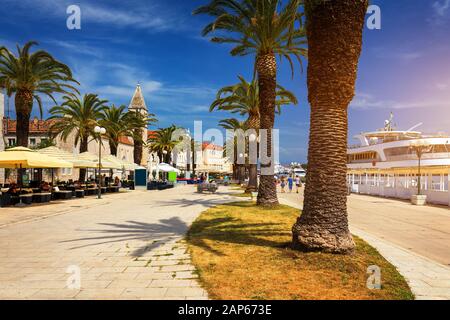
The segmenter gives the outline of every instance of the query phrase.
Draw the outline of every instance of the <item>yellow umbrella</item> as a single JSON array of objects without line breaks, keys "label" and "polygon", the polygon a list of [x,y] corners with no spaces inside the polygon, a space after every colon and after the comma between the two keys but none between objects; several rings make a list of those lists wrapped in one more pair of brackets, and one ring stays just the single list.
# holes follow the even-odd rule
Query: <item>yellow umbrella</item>
[{"label": "yellow umbrella", "polygon": [[71,153],[54,146],[50,146],[52,147],[45,148],[37,151],[41,154],[57,158],[62,160],[67,161],[72,163],[74,168],[93,168],[97,167],[97,163],[93,161],[84,160],[80,159],[76,156]]},{"label": "yellow umbrella", "polygon": [[[92,168],[97,168],[98,170],[99,164],[99,158],[97,155],[87,152],[83,152],[85,153],[81,153],[78,157],[79,160],[88,161],[89,161],[95,164]],[[102,156],[101,163],[101,168],[104,169],[122,169],[122,167],[119,163],[115,163],[106,159]]]},{"label": "yellow umbrella", "polygon": [[111,162],[115,163],[121,166],[121,169],[124,169],[129,171],[133,171],[139,168],[143,168],[133,163],[130,163],[126,161],[122,160],[121,160],[115,156],[111,155],[109,155],[102,158],[102,162],[104,159]]},{"label": "yellow umbrella", "polygon": [[9,149],[3,152],[0,152],[0,168],[38,168],[42,169],[47,168],[73,168],[73,164],[67,161],[66,161],[39,153],[30,149],[22,147],[17,147],[15,148]]}]

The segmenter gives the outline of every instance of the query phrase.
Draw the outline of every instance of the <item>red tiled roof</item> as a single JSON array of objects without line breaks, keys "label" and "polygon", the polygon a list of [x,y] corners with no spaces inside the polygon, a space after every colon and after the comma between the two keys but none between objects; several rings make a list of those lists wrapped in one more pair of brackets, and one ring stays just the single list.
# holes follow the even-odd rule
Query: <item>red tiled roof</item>
[{"label": "red tiled roof", "polygon": [[119,143],[121,144],[133,146],[134,144],[133,139],[129,137],[125,136],[119,138]]},{"label": "red tiled roof", "polygon": [[218,145],[216,145],[210,142],[203,142],[202,147],[203,150],[207,150],[206,149],[210,150],[223,151],[223,147]]},{"label": "red tiled roof", "polygon": [[148,139],[155,138],[156,136],[156,131],[148,130],[147,133],[147,137]]},{"label": "red tiled roof", "polygon": [[[49,129],[52,124],[58,120],[40,120],[37,118],[32,119],[34,120],[30,120],[29,128],[30,134],[45,134],[49,132]],[[4,133],[7,134],[15,134],[16,132],[17,121],[11,119],[3,118],[3,123]]]}]

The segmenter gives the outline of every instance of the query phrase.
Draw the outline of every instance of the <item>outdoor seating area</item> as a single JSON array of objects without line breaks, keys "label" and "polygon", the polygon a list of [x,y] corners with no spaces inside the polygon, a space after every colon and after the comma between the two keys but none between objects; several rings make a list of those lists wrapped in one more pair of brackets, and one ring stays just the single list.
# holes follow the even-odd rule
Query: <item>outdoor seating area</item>
[{"label": "outdoor seating area", "polygon": [[[0,207],[19,206],[26,206],[34,204],[42,204],[57,200],[69,200],[75,198],[83,198],[89,196],[95,196],[99,194],[99,189],[101,194],[112,193],[118,193],[123,185],[118,177],[114,179],[103,176],[98,176],[98,179],[92,178],[89,181],[83,182],[69,180],[68,182],[53,181],[53,170],[63,168],[94,168],[98,169],[98,165],[89,154],[77,158],[68,153],[52,147],[40,152],[33,151],[27,148],[17,147],[0,153],[0,168],[14,169],[17,173],[17,182],[0,185]],[[32,181],[26,180],[24,173],[28,169],[47,169],[52,171],[51,182],[43,181],[42,175]],[[105,166],[109,169],[117,169],[126,164],[122,163],[113,163],[114,159],[110,156],[109,161],[105,161]]]},{"label": "outdoor seating area", "polygon": [[174,188],[175,185],[174,184],[170,182],[160,181],[152,181],[147,183],[147,190],[165,190],[169,189]]},{"label": "outdoor seating area", "polygon": [[[50,185],[50,190],[47,188],[34,188],[24,187],[19,189],[16,184],[10,184],[0,185],[1,190],[0,193],[0,207],[7,207],[14,206],[19,204],[23,205],[42,204],[57,200],[70,200],[76,198],[84,198],[88,196],[98,196],[98,186],[90,183],[82,184],[76,187],[72,184],[68,183],[61,183],[52,188],[50,184],[42,184],[43,186]],[[119,193],[121,188],[119,185],[112,185],[100,188],[102,194]]]}]

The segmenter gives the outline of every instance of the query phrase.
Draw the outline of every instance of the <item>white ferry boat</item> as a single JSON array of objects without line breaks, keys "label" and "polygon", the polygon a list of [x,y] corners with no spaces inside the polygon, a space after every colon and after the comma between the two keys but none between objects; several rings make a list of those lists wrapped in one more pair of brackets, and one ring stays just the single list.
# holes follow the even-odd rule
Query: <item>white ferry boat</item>
[{"label": "white ferry boat", "polygon": [[[415,130],[420,124],[406,131],[397,131],[393,123],[392,113],[390,120],[386,120],[384,128],[374,132],[363,133],[354,137],[359,140],[359,145],[348,148],[348,183],[352,192],[357,193],[405,199],[409,199],[418,193],[418,180],[421,184],[421,193],[427,196],[427,202],[446,205],[450,205],[450,193],[449,189],[450,171],[450,136],[443,134],[427,135]],[[420,178],[419,180],[419,157],[417,153],[419,147],[423,152],[420,161]]]}]

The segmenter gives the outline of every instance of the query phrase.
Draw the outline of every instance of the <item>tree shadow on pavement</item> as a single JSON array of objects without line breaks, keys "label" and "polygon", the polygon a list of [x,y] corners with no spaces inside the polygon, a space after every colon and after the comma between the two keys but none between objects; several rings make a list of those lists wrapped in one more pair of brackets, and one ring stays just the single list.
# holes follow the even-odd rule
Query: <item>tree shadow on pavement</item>
[{"label": "tree shadow on pavement", "polygon": [[151,204],[148,204],[152,206],[169,207],[176,206],[180,207],[185,208],[193,206],[202,206],[206,208],[209,208],[214,206],[221,205],[227,202],[235,201],[235,199],[207,199],[209,198],[203,199],[189,199],[184,198],[180,199],[174,199],[163,201],[155,201]]},{"label": "tree shadow on pavement", "polygon": [[159,223],[146,223],[135,221],[128,221],[122,224],[106,223],[98,224],[106,228],[102,229],[89,229],[80,231],[101,234],[100,236],[87,237],[63,241],[60,243],[72,243],[77,246],[70,248],[72,250],[92,246],[138,240],[144,241],[148,244],[131,252],[132,257],[139,257],[148,252],[184,235],[188,229],[188,225],[177,217],[159,220]]}]

